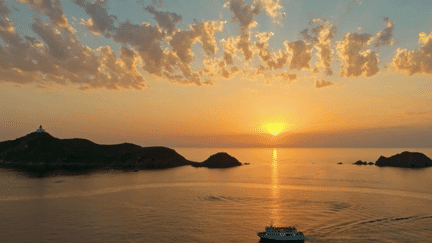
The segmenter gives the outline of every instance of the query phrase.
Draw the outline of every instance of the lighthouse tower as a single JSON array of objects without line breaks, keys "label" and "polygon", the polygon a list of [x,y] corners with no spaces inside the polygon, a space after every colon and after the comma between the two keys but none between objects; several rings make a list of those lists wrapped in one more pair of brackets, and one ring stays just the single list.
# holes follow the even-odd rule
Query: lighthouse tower
[{"label": "lighthouse tower", "polygon": [[40,129],[35,130],[39,133],[42,133],[46,131],[42,128],[41,124],[39,128]]}]

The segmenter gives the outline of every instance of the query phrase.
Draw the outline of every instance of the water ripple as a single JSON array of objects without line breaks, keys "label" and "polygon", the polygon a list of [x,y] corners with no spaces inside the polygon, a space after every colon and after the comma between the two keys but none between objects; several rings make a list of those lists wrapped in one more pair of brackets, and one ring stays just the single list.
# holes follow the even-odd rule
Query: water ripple
[{"label": "water ripple", "polygon": [[[177,182],[173,183],[157,183],[133,185],[111,187],[81,191],[72,191],[60,193],[26,196],[18,196],[16,200],[47,199],[65,197],[75,197],[90,196],[111,193],[116,193],[131,190],[153,188],[176,187],[239,187],[255,189],[272,189],[274,185],[268,184],[245,183],[229,182]],[[399,190],[373,188],[351,187],[337,187],[305,185],[278,185],[278,189],[290,190],[294,190],[318,192],[338,192],[359,193],[376,194],[403,197],[409,197],[429,200],[432,201],[432,193],[414,192]],[[233,198],[215,196],[215,198],[208,198],[212,200],[236,200]],[[337,211],[338,209],[346,208],[348,205],[337,205],[333,208]]]}]

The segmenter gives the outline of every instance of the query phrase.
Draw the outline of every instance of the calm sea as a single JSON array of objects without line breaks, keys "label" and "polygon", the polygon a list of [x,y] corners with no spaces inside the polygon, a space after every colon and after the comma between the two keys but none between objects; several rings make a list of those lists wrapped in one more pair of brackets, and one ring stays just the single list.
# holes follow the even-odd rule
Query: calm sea
[{"label": "calm sea", "polygon": [[194,168],[189,166],[157,171],[121,172],[108,172],[77,176],[64,176],[40,179],[30,179],[21,174],[4,170],[0,172],[0,242],[192,242],[260,242],[256,233],[271,223],[277,226],[295,226],[313,242],[432,242],[432,168],[424,169],[381,168],[374,166],[359,166],[351,164],[359,159],[375,162],[380,155],[389,156],[406,150],[423,152],[432,159],[432,149],[288,149],[284,148],[270,149],[220,149],[180,148],[175,150],[190,160],[202,161],[216,152],[224,151],[250,165],[227,169]]}]

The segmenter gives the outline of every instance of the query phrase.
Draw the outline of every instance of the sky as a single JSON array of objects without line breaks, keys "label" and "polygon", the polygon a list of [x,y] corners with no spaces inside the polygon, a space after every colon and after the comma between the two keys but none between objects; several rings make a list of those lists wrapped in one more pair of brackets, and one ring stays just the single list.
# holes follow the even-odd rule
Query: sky
[{"label": "sky", "polygon": [[0,0],[0,141],[11,140],[33,132],[41,125],[52,135],[59,138],[85,138],[100,144],[134,143],[142,146],[197,147],[432,147],[432,1],[388,0],[333,0],[329,1],[307,0],[193,0],[185,1],[171,0]]}]

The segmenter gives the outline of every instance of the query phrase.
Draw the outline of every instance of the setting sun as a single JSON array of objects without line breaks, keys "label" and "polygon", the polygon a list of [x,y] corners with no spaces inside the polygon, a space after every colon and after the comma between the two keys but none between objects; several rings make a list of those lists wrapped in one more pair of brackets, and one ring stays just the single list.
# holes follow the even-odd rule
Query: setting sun
[{"label": "setting sun", "polygon": [[284,123],[272,123],[267,125],[266,126],[267,130],[272,134],[276,136],[278,134],[284,129],[285,125]]}]

